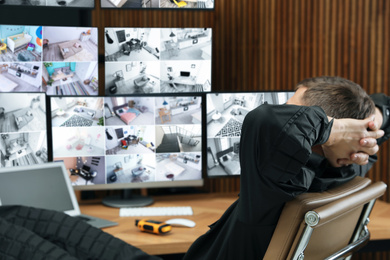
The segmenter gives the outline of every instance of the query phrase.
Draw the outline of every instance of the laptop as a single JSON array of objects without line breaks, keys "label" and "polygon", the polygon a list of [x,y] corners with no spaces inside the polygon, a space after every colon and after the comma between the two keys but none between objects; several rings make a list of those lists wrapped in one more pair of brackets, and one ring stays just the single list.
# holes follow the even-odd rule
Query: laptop
[{"label": "laptop", "polygon": [[61,211],[71,216],[77,217],[85,221],[95,227],[100,228],[108,227],[117,225],[117,223],[107,220],[87,215],[81,214],[79,206],[65,166],[63,162],[50,162],[43,164],[38,164],[23,166],[18,166],[7,168],[0,168],[0,205],[19,205],[28,206],[45,209]]}]

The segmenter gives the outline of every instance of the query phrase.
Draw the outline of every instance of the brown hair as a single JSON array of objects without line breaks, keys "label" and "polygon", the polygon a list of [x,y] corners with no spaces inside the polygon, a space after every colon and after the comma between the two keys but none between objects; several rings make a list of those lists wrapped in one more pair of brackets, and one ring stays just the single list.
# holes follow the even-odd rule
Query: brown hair
[{"label": "brown hair", "polygon": [[348,118],[363,119],[375,114],[375,104],[361,86],[349,80],[339,77],[322,76],[322,77],[309,78],[302,81],[297,84],[297,89],[304,85],[307,89],[304,93],[302,99],[303,104],[310,106],[318,106],[322,108],[328,116],[336,118]]}]

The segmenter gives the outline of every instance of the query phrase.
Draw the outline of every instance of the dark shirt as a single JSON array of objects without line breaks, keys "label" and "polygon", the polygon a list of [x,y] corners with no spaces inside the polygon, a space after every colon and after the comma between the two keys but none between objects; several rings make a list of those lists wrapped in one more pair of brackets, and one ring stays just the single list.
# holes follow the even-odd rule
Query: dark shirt
[{"label": "dark shirt", "polygon": [[[218,221],[210,226],[210,230],[195,241],[186,254],[184,260],[194,259],[211,260],[221,259],[225,260],[234,259],[262,259],[267,249],[281,212],[285,203],[301,193],[322,191],[344,183],[359,175],[363,177],[377,158],[371,155],[369,165],[364,167],[353,165],[346,167],[332,168],[324,157],[312,153],[311,146],[325,143],[328,139],[332,125],[323,110],[318,107],[306,107],[290,105],[263,105],[249,112],[243,123],[240,147],[241,180],[240,195],[236,202],[232,204]],[[374,99],[375,103],[383,110],[389,103],[388,98],[382,98],[381,102]],[[389,138],[390,132],[387,128],[386,135],[381,142]],[[381,129],[387,124],[387,117]]]}]

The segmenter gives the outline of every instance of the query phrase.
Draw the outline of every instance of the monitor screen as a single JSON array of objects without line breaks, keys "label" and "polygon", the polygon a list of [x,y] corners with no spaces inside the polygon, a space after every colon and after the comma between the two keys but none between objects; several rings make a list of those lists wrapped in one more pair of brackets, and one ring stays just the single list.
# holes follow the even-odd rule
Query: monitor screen
[{"label": "monitor screen", "polygon": [[61,164],[46,163],[42,165],[24,166],[14,167],[10,169],[0,169],[0,205],[23,205],[27,206],[60,211],[70,214],[78,210],[74,196],[74,192],[68,188],[66,176],[63,171],[63,165]]},{"label": "monitor screen", "polygon": [[95,6],[95,0],[22,0],[2,0],[4,1],[0,1],[0,5],[21,6],[32,7],[36,6],[43,7],[45,6],[50,7],[59,7],[66,8],[64,7],[86,8],[94,8]]},{"label": "monitor screen", "polygon": [[240,145],[241,129],[244,118],[248,112],[263,104],[284,104],[292,96],[294,92],[238,92],[234,93],[210,93],[206,94],[206,110],[207,150],[207,177],[232,176],[236,176],[240,175],[240,166],[239,157]]},{"label": "monitor screen", "polygon": [[53,161],[63,161],[68,170],[72,184],[75,189],[89,190],[164,187],[197,186],[203,185],[202,172],[202,95],[193,95],[157,96],[68,97],[50,97],[52,136]]},{"label": "monitor screen", "polygon": [[97,41],[98,37],[97,28],[83,27],[56,27],[46,26],[0,25],[0,92],[45,92],[49,95],[98,95],[98,45]]},{"label": "monitor screen", "polygon": [[43,78],[45,90],[48,95],[98,95],[98,32],[97,28],[85,27],[64,27],[44,26],[42,34],[43,56],[42,54],[43,66]]},{"label": "monitor screen", "polygon": [[203,0],[193,1],[171,0],[100,0],[101,8],[111,8],[134,9],[171,9],[192,10],[190,9],[210,10],[214,9],[214,0]]},{"label": "monitor screen", "polygon": [[185,77],[189,77],[191,73],[187,71],[181,71],[180,74],[180,76]]},{"label": "monitor screen", "polygon": [[105,93],[108,95],[117,95],[153,93],[208,92],[211,90],[212,60],[212,28],[122,28],[105,28],[104,38],[105,44]]},{"label": "monitor screen", "polygon": [[48,145],[47,130],[46,107],[45,93],[20,93],[0,93],[0,168],[18,166],[38,164],[44,163],[48,161]]}]

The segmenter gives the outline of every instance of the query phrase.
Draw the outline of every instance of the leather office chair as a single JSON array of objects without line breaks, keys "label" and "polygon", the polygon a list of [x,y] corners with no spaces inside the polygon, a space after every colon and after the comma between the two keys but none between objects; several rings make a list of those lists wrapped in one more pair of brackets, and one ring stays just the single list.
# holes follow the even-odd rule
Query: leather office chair
[{"label": "leather office chair", "polygon": [[308,259],[312,260],[321,259],[337,259],[348,256],[362,247],[369,241],[369,231],[367,230],[368,218],[376,199],[384,194],[387,186],[382,182],[371,183],[371,180],[361,177],[357,177],[347,183],[340,186],[321,193],[306,193],[298,196],[292,201],[286,203],[279,220],[264,259],[266,260],[285,259]]}]

